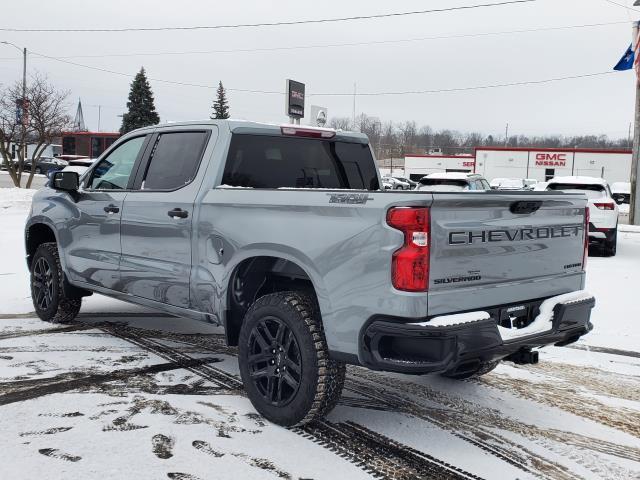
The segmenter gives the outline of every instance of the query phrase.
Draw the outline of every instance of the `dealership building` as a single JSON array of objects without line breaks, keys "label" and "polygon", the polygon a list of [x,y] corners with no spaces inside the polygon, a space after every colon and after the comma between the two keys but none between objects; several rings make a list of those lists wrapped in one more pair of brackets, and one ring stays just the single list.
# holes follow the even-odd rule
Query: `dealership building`
[{"label": "dealership building", "polygon": [[546,181],[555,176],[588,176],[605,178],[609,183],[630,181],[632,150],[616,150],[546,148],[476,147],[474,155],[445,156],[441,155],[414,155],[405,157],[405,176],[416,180],[431,172],[473,172],[481,174],[489,180],[496,178],[529,178],[541,181]]}]

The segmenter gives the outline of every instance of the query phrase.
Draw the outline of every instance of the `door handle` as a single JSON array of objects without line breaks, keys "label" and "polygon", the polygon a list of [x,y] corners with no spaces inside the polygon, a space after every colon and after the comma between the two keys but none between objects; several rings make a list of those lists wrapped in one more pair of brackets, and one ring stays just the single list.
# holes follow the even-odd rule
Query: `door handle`
[{"label": "door handle", "polygon": [[120,209],[116,206],[112,204],[104,207],[104,211],[109,214],[118,213]]},{"label": "door handle", "polygon": [[188,216],[188,212],[179,208],[175,208],[167,212],[169,217],[174,218],[187,218]]}]

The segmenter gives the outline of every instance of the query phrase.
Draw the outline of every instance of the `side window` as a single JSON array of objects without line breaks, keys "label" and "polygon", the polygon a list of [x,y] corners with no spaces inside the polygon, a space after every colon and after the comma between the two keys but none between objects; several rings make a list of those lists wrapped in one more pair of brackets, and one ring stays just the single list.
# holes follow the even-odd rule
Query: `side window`
[{"label": "side window", "polygon": [[486,180],[487,179],[484,179],[480,180],[480,181],[483,190],[490,190],[491,188],[489,184]]},{"label": "side window", "polygon": [[153,149],[142,185],[142,190],[171,190],[179,188],[191,182],[196,175],[206,144],[208,132],[171,132],[160,134]]},{"label": "side window", "polygon": [[469,190],[470,190],[474,191],[478,189],[477,188],[476,181],[472,180],[469,180],[468,182]]},{"label": "side window", "polygon": [[100,161],[93,170],[91,177],[87,186],[88,189],[111,190],[115,190],[126,189],[133,167],[143,145],[146,137],[142,136],[131,139],[120,145],[105,158]]}]

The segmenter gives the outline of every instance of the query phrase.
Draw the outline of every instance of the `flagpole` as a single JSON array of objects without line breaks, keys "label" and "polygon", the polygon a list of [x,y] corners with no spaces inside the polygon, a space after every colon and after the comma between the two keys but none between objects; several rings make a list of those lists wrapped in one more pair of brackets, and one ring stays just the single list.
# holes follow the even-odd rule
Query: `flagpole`
[{"label": "flagpole", "polygon": [[638,62],[638,30],[638,22],[634,22],[632,30],[632,43],[635,54],[635,59],[634,63],[636,67],[635,84],[636,88],[634,125],[632,158],[631,173],[631,189],[630,208],[629,225],[640,225],[640,192],[638,189],[638,178],[640,175],[640,85],[640,66]]}]

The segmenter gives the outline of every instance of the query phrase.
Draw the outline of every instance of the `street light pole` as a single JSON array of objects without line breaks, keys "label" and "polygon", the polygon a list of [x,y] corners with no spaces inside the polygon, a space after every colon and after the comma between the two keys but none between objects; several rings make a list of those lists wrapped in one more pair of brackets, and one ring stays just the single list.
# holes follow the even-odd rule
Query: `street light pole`
[{"label": "street light pole", "polygon": [[22,115],[21,119],[22,125],[22,132],[23,162],[25,162],[27,157],[26,127],[24,122],[25,118],[26,100],[26,81],[27,59],[27,47],[21,48],[14,44],[10,42],[6,41],[0,41],[0,43],[12,46],[17,49],[22,51],[23,57],[23,68],[22,91],[22,101],[21,105],[22,111]]}]

